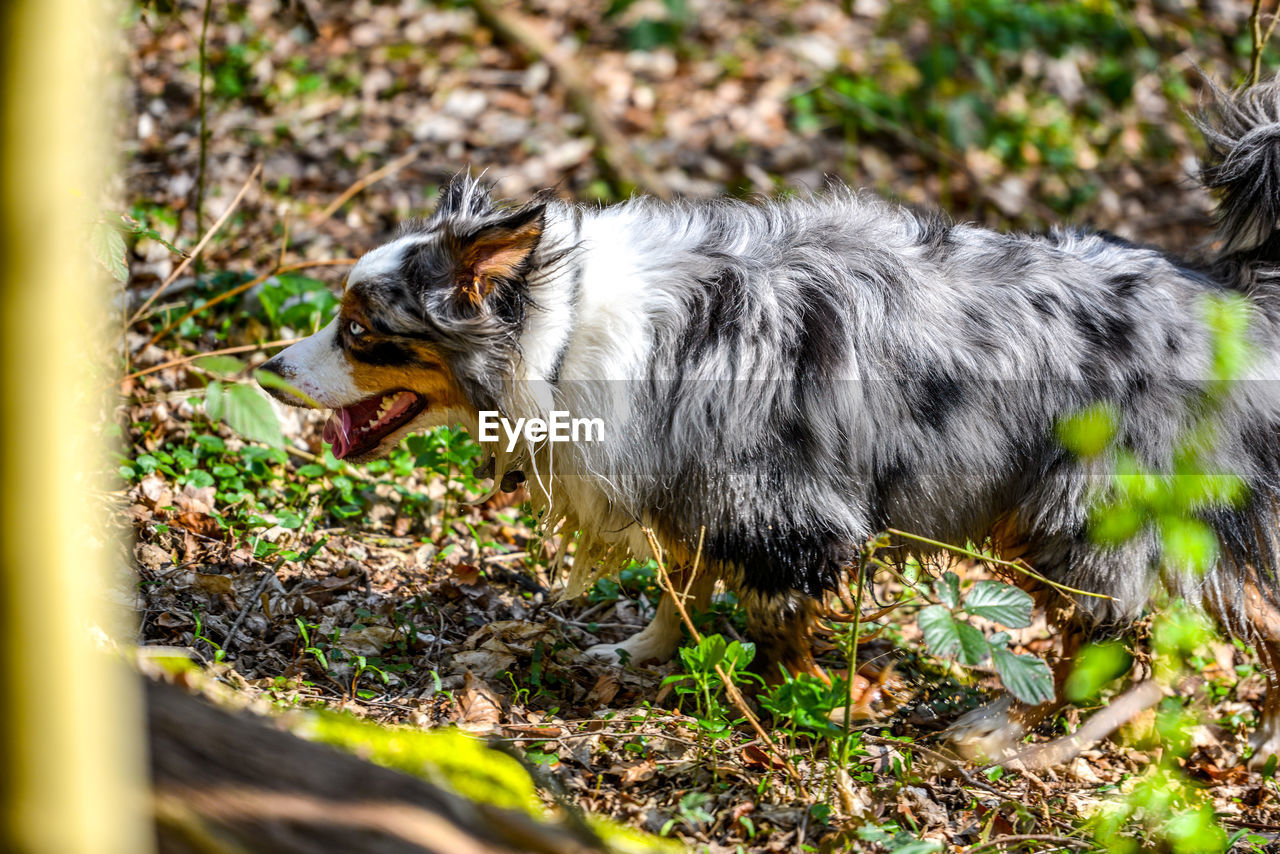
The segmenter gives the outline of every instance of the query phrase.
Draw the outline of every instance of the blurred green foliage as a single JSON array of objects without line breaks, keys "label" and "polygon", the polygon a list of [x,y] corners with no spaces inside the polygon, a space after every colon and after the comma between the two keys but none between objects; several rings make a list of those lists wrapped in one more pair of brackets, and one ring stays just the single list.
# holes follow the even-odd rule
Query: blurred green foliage
[{"label": "blurred green foliage", "polygon": [[[1103,122],[1107,113],[1130,104],[1138,78],[1155,73],[1176,104],[1191,95],[1179,76],[1161,65],[1162,54],[1132,19],[1126,5],[1107,1],[1061,2],[1006,0],[908,0],[894,4],[880,22],[882,41],[844,66],[832,70],[818,86],[793,98],[793,121],[802,131],[839,127],[850,141],[891,136],[942,168],[967,168],[965,153],[980,149],[1012,173],[1042,165],[1057,176],[1037,195],[1059,214],[1070,214],[1092,199],[1098,189],[1090,167],[1114,145],[1123,128]],[[1163,136],[1154,128],[1143,136],[1152,154],[1160,155]]]}]

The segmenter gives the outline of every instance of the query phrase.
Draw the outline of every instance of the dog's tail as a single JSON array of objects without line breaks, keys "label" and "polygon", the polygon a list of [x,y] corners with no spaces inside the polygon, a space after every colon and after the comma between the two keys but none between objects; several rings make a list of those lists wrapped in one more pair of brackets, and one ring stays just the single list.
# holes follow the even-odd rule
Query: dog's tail
[{"label": "dog's tail", "polygon": [[1218,233],[1221,244],[1219,259],[1237,265],[1250,266],[1280,261],[1280,78],[1229,93],[1208,80],[1212,101],[1195,119],[1209,148],[1200,172],[1200,180],[1207,188],[1220,194],[1217,207]]}]

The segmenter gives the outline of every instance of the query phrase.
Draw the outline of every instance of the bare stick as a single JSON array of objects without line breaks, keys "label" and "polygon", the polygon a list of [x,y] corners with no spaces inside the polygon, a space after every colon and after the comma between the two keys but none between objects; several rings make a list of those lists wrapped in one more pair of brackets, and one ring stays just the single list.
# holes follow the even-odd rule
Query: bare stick
[{"label": "bare stick", "polygon": [[[807,799],[809,795],[798,772],[788,758],[778,748],[749,707],[741,693],[720,664],[713,667],[720,678],[731,701],[748,722],[773,756],[777,758],[794,782],[801,797]],[[671,596],[685,626],[696,643],[700,643],[702,638],[694,624],[665,567],[660,548],[652,529],[648,527],[642,527],[659,571],[659,575],[664,592]]]},{"label": "bare stick", "polygon": [[343,205],[360,192],[372,184],[395,173],[419,157],[419,152],[415,147],[402,156],[358,179],[312,220],[316,222],[326,220],[339,210]]},{"label": "bare stick", "polygon": [[208,356],[228,355],[290,345],[304,339],[296,338],[291,338],[256,344],[243,345],[189,355],[128,374],[112,385],[126,381],[192,362]]},{"label": "bare stick", "polygon": [[1246,81],[1247,86],[1257,85],[1260,74],[1261,56],[1263,44],[1262,39],[1261,16],[1261,0],[1253,0],[1248,22],[1250,30],[1252,46],[1249,75]]},{"label": "bare stick", "polygon": [[186,269],[200,253],[212,237],[230,217],[261,173],[262,167],[258,163],[254,168],[245,183],[224,212],[204,235],[196,246],[170,275],[129,319],[128,325],[131,326],[144,316],[147,311],[156,300]]},{"label": "bare stick", "polygon": [[1092,848],[1093,844],[1088,841],[1071,837],[1040,834],[1006,835],[989,841],[974,844],[966,850],[971,853],[991,848],[996,848],[1024,843],[1037,842],[1077,848]]},{"label": "bare stick", "polygon": [[195,203],[196,233],[202,232],[203,226],[203,206],[205,201],[208,143],[209,133],[207,123],[206,82],[208,69],[207,54],[207,34],[211,18],[212,0],[205,0],[198,52],[199,70],[198,114],[199,120],[198,160]]},{"label": "bare stick", "polygon": [[605,170],[619,183],[632,185],[661,198],[669,198],[672,194],[665,180],[636,154],[629,141],[600,106],[600,102],[580,64],[542,31],[536,23],[492,0],[475,0],[473,4],[481,21],[503,40],[517,45],[533,56],[546,62],[563,88],[572,107],[582,118],[588,131],[596,142],[596,156]]},{"label": "bare stick", "polygon": [[151,337],[142,349],[154,344],[165,335],[193,316],[213,306],[253,288],[274,276],[303,269],[327,266],[349,266],[357,263],[350,259],[326,259],[300,262],[276,268],[254,279],[236,286],[214,297],[202,305],[192,308],[175,321],[166,326]]},{"label": "bare stick", "polygon": [[1131,687],[1122,695],[1097,712],[1074,733],[1059,738],[1046,744],[1026,748],[1000,764],[1015,769],[1039,770],[1061,766],[1106,737],[1150,706],[1155,705],[1164,695],[1159,684],[1151,680],[1147,680]]},{"label": "bare stick", "polygon": [[683,600],[687,601],[690,595],[690,591],[699,571],[700,558],[704,543],[705,533],[705,525],[700,527],[700,531],[698,544],[693,565],[690,572],[682,593]]}]

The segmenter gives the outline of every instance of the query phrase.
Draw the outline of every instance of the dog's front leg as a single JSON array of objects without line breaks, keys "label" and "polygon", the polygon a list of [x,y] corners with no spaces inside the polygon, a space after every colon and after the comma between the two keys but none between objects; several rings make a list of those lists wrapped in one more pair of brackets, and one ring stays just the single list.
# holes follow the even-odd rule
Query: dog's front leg
[{"label": "dog's front leg", "polygon": [[[600,644],[585,650],[584,655],[611,663],[639,664],[654,661],[661,663],[673,657],[682,640],[681,624],[682,620],[671,592],[663,592],[655,616],[648,626],[627,640],[616,644]],[[691,584],[684,606],[690,614],[707,608],[715,581],[714,577],[704,571]],[[682,572],[678,572],[672,575],[672,581],[679,591],[678,595],[684,596]]]}]

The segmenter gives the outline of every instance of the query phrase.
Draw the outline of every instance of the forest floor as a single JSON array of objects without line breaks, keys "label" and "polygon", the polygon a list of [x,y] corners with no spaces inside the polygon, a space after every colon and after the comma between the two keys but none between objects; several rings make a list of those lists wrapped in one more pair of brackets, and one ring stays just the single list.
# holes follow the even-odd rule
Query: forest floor
[{"label": "forest floor", "polygon": [[[486,171],[501,195],[521,201],[540,187],[607,204],[636,190],[702,197],[820,189],[830,176],[997,227],[1084,223],[1193,254],[1209,233],[1209,199],[1192,183],[1196,139],[1183,113],[1199,90],[1190,60],[1225,80],[1242,66],[1238,46],[1180,3],[1131,4],[1121,29],[1135,40],[1126,95],[1101,101],[1090,88],[1112,65],[1083,47],[1056,55],[1028,52],[991,109],[1024,117],[1008,134],[972,140],[939,127],[987,116],[981,104],[960,118],[943,111],[913,126],[922,56],[937,40],[927,23],[897,20],[889,4],[794,2],[440,4],[248,1],[210,6],[202,147],[199,57],[204,4],[146,4],[120,23],[129,63],[121,83],[123,164],[111,204],[130,216],[119,306],[130,315],[169,282],[119,338],[125,372],[114,420],[121,432],[118,520],[131,539],[135,571],[122,595],[137,612],[140,644],[184,648],[225,685],[272,708],[325,706],[381,723],[427,728],[455,724],[525,756],[550,804],[566,802],[706,851],[1098,849],[1097,818],[1105,804],[1128,804],[1126,837],[1139,845],[1171,844],[1131,795],[1166,759],[1154,708],[1058,769],[1017,772],[955,758],[940,731],[997,684],[992,672],[961,669],[927,654],[909,606],[879,619],[860,642],[853,752],[843,770],[830,761],[836,742],[763,717],[776,753],[725,699],[714,705],[663,681],[686,671],[681,664],[612,666],[580,656],[585,647],[621,639],[644,626],[660,589],[651,563],[572,601],[559,601],[549,544],[519,501],[467,504],[485,489],[471,474],[473,445],[449,430],[410,442],[385,462],[353,467],[334,461],[321,440],[322,413],[278,410],[286,444],[275,448],[247,440],[203,408],[209,382],[237,375],[237,367],[190,361],[195,354],[235,349],[248,367],[329,317],[348,261],[380,243],[402,219],[428,211],[442,180],[463,167]],[[1179,808],[1210,804],[1224,832],[1252,831],[1237,844],[1254,851],[1280,837],[1280,789],[1242,764],[1264,681],[1248,651],[1221,639],[1205,645],[1177,687],[1201,713],[1174,763],[1188,783]],[[901,99],[849,123],[847,98],[870,78]],[[740,639],[742,615],[730,596],[719,596],[702,631]],[[1054,644],[1042,620],[1013,634],[1016,651],[1049,655]],[[953,21],[958,46],[968,29],[1032,26],[979,3],[992,19]],[[1045,742],[1077,726],[1093,709],[1067,708],[1032,737]],[[986,78],[962,61],[953,73],[956,104]],[[183,256],[223,214],[229,214],[190,269],[178,270]],[[1223,4],[1218,30],[1240,31],[1249,4]],[[823,661],[836,677],[849,668],[834,648]],[[574,99],[575,85],[590,91],[599,116]],[[967,583],[984,572],[967,562],[953,567]],[[1082,22],[1055,22],[1083,44]],[[879,580],[871,593],[893,596],[896,582]]]}]

